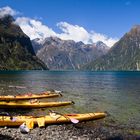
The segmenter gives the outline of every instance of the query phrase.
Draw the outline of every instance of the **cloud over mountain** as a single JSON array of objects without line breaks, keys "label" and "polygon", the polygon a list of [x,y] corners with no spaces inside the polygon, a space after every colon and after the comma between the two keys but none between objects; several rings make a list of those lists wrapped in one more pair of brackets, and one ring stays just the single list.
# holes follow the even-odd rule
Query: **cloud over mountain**
[{"label": "cloud over mountain", "polygon": [[91,31],[90,36],[90,40],[94,43],[100,41],[104,42],[107,46],[112,47],[118,40],[118,38],[116,38],[108,37],[107,35],[99,33],[97,33],[93,31]]},{"label": "cloud over mountain", "polygon": [[17,11],[13,9],[8,6],[0,8],[0,18],[1,18],[7,15],[15,16],[16,15],[20,13],[18,12]]},{"label": "cloud over mountain", "polygon": [[84,28],[77,25],[73,25],[66,22],[59,22],[58,24],[57,22],[57,27],[58,25],[59,29],[61,29],[62,33],[58,34],[57,34],[59,38],[66,40],[73,40],[77,42],[80,41],[84,41],[82,42],[87,43],[89,39],[90,35]]},{"label": "cloud over mountain", "polygon": [[116,38],[109,38],[109,37],[105,35],[100,33],[96,33],[95,31],[91,31],[89,32],[85,29],[84,28],[77,25],[73,25],[66,22],[61,22],[57,23],[57,27],[62,31],[61,33],[57,33],[50,28],[46,25],[43,25],[41,21],[24,17],[18,17],[16,21],[17,24],[19,24],[23,31],[32,39],[39,38],[43,38],[51,36],[56,36],[64,40],[72,40],[77,41],[75,42],[81,41],[87,44],[88,43],[94,43],[98,41],[102,41],[103,42],[109,46],[111,47],[114,43],[118,41],[118,39]]},{"label": "cloud over mountain", "polygon": [[51,36],[56,36],[56,34],[52,29],[47,26],[42,24],[42,22],[37,20],[25,17],[18,17],[15,22],[17,24],[21,27],[25,34],[27,34],[31,39],[40,38],[45,38]]},{"label": "cloud over mountain", "polygon": [[[110,47],[113,46],[114,43],[118,41],[118,39],[117,38],[113,38],[109,37],[106,35],[99,33],[98,33],[94,31],[89,31],[89,32],[83,27],[77,25],[73,25],[66,22],[60,22],[55,25],[61,30],[61,33],[58,33],[56,32],[52,29],[46,25],[45,25],[39,20],[34,19],[27,17],[17,17],[15,23],[19,25],[24,32],[26,34],[32,39],[38,38],[43,39],[47,37],[54,36],[58,37],[64,40],[72,40],[77,41],[75,42],[81,41],[87,44],[88,43],[94,43],[98,41],[102,41],[103,42],[108,46]],[[18,12],[7,6],[7,7],[0,8],[0,17],[8,14],[12,15],[16,15]]]}]

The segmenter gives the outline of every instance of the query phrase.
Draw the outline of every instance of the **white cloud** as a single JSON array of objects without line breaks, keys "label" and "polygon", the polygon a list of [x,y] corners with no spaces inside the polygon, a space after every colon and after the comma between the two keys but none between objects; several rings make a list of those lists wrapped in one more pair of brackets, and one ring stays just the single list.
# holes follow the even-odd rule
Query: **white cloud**
[{"label": "white cloud", "polygon": [[80,41],[84,41],[82,42],[87,43],[87,41],[89,38],[89,34],[84,28],[77,25],[72,25],[66,22],[61,22],[56,25],[62,30],[62,33],[58,34],[58,38],[59,37],[62,39],[67,40],[67,39],[76,41],[76,42]]},{"label": "white cloud", "polygon": [[113,46],[114,43],[118,41],[118,39],[116,38],[109,38],[109,37],[105,35],[100,33],[96,33],[95,31],[91,31],[89,32],[85,30],[87,29],[84,29],[84,28],[77,25],[73,25],[66,22],[61,22],[56,25],[62,30],[62,33],[56,35],[62,39],[66,40],[69,39],[76,41],[76,42],[81,41],[87,44],[88,43],[94,43],[98,41],[102,41],[103,42],[108,46],[110,47]]},{"label": "white cloud", "polygon": [[110,38],[103,34],[97,33],[93,31],[89,32],[85,29],[84,28],[77,25],[73,25],[66,22],[63,22],[57,23],[58,28],[61,29],[62,32],[61,33],[57,33],[47,26],[42,24],[42,22],[38,20],[33,19],[25,17],[18,17],[15,23],[19,25],[26,35],[27,34],[31,39],[40,38],[44,38],[52,36],[56,36],[64,40],[72,40],[77,41],[75,42],[81,41],[87,44],[88,43],[94,43],[98,41],[102,41],[103,42],[110,47],[116,42],[119,40],[116,38]]},{"label": "white cloud", "polygon": [[[61,22],[57,23],[57,27],[61,30],[61,33],[57,33],[52,29],[48,27],[49,26],[43,24],[40,20],[36,19],[32,19],[27,17],[17,17],[15,23],[19,25],[24,32],[26,34],[32,39],[39,38],[41,39],[52,36],[56,36],[62,39],[67,40],[72,40],[77,41],[75,42],[81,41],[87,44],[88,43],[94,43],[98,41],[101,41],[108,45],[110,47],[116,42],[119,40],[116,38],[111,38],[103,34],[92,31],[88,32],[87,30],[82,27],[77,25],[73,25],[66,22]],[[0,9],[0,17],[2,17],[9,14],[13,16],[18,14],[20,13],[16,11],[8,6],[1,8]]]},{"label": "white cloud", "polygon": [[115,44],[118,40],[118,38],[113,38],[109,37],[106,35],[94,32],[95,31],[91,31],[90,36],[90,38],[92,41],[93,42],[101,41],[105,43],[107,46],[112,47],[114,43]]},{"label": "white cloud", "polygon": [[0,18],[5,17],[3,16],[10,15],[14,16],[20,13],[14,10],[8,6],[7,6],[5,7],[0,8]]},{"label": "white cloud", "polygon": [[45,25],[43,25],[41,21],[35,20],[30,18],[24,17],[18,17],[15,22],[15,23],[19,25],[26,35],[27,34],[31,39],[40,38],[45,38],[51,36],[56,36],[56,34],[52,29]]}]

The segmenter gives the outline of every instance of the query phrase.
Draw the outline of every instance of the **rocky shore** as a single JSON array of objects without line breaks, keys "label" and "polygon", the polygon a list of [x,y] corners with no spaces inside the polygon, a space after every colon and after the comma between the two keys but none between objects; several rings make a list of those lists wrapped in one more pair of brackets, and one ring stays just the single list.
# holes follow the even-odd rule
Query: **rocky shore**
[{"label": "rocky shore", "polygon": [[127,129],[127,127],[123,126],[118,126],[113,123],[113,122],[109,124],[106,123],[105,120],[100,120],[98,121],[94,121],[83,123],[73,124],[53,125],[46,126],[45,128],[39,128],[37,127],[26,134],[21,133],[19,129],[20,128],[15,128],[1,127],[0,130],[0,140],[140,140],[140,130],[138,131],[137,129],[137,131],[132,128],[131,129]]}]

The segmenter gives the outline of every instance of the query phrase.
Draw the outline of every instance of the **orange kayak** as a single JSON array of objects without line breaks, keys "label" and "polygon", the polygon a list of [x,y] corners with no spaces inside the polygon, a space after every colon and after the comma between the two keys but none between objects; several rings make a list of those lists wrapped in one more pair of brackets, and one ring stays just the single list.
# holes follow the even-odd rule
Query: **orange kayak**
[{"label": "orange kayak", "polygon": [[56,97],[63,96],[59,93],[51,92],[47,91],[49,92],[45,92],[38,94],[34,94],[30,93],[21,95],[17,95],[13,96],[15,95],[0,96],[0,101],[10,101],[14,100],[12,101],[17,100],[21,100],[36,99],[47,98]]},{"label": "orange kayak", "polygon": [[54,124],[58,124],[71,123],[71,120],[74,119],[78,120],[79,122],[86,121],[101,119],[107,116],[105,115],[107,114],[100,112],[98,113],[93,113],[77,114],[65,114],[56,119],[51,117],[50,115],[43,116],[39,117],[31,116],[12,116],[12,118],[14,118],[14,122],[13,120],[12,121],[10,116],[0,116],[0,126],[12,126],[10,127],[16,126],[14,127],[19,126],[24,123],[29,127],[27,128],[33,129],[34,125],[38,125],[40,127],[47,125]]},{"label": "orange kayak", "polygon": [[8,102],[4,101],[1,101],[0,104],[0,108],[31,108],[29,109],[35,108],[39,108],[52,107],[63,106],[70,105],[74,103],[73,101],[66,101],[52,102],[38,102],[38,101],[31,103],[33,102],[27,101],[12,101]]}]

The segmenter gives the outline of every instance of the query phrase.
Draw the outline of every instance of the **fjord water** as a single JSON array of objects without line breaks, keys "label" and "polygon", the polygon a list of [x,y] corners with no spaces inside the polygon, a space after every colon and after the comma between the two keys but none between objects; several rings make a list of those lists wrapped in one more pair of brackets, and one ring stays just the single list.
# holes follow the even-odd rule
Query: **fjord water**
[{"label": "fjord water", "polygon": [[[0,75],[0,94],[3,95],[14,94],[29,92],[33,92],[37,93],[38,92],[45,91],[48,89],[54,89],[64,91],[63,94],[64,96],[61,98],[52,100],[73,100],[75,103],[75,105],[67,107],[60,108],[60,111],[72,113],[73,112],[77,113],[92,112],[97,112],[106,111],[110,114],[113,119],[122,124],[128,124],[126,125],[132,124],[136,127],[140,127],[140,72],[91,72],[85,71],[87,72],[77,71],[8,71],[2,72],[1,70]],[[21,86],[24,88],[14,88],[14,86]]]}]

